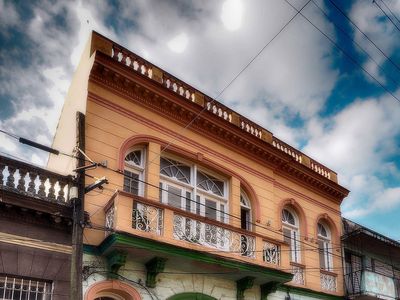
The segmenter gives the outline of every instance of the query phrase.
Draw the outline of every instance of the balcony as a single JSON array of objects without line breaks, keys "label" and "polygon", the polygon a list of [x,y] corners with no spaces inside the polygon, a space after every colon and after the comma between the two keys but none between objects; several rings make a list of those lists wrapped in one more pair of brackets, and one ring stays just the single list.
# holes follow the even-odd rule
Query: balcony
[{"label": "balcony", "polygon": [[346,274],[345,273],[345,278],[346,292],[349,298],[356,299],[400,299],[400,278],[395,278],[387,276],[374,272],[367,270],[360,270]]},{"label": "balcony", "polygon": [[[279,282],[287,282],[292,278],[292,274],[281,271],[281,244],[277,241],[267,241],[261,236],[245,230],[172,207],[161,203],[119,191],[117,191],[104,208],[105,220],[105,225],[108,229],[103,244],[110,244],[109,240],[116,239],[112,236],[120,235],[129,236],[130,241],[137,240],[141,243],[155,243],[147,253],[140,252],[140,246],[135,245],[131,250],[135,252],[135,257],[147,256],[150,261],[153,252],[163,251],[165,247],[169,248],[167,256],[169,260],[177,260],[169,253],[184,253],[189,256],[191,260],[199,255],[204,256],[200,261],[190,262],[198,268],[206,270],[222,270],[230,274],[224,276],[241,277],[247,275],[259,278],[261,273],[260,283],[273,280]],[[235,263],[245,268],[239,275]],[[183,267],[189,263],[181,261],[174,265]],[[279,278],[273,278],[279,273]]]},{"label": "balcony", "polygon": [[42,212],[57,213],[60,217],[64,214],[69,216],[71,213],[69,208],[70,206],[68,194],[73,179],[69,176],[65,176],[19,161],[0,156],[0,188],[2,191],[2,201],[7,206],[13,205],[37,210]]}]

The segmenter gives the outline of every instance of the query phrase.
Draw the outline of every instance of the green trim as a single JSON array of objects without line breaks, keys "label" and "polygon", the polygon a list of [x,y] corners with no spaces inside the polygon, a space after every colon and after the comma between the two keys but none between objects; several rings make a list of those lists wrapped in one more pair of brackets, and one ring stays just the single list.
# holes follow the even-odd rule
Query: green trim
[{"label": "green trim", "polygon": [[84,244],[83,247],[83,252],[86,254],[99,256],[100,254],[98,249],[99,248],[93,245]]},{"label": "green trim", "polygon": [[171,245],[140,237],[130,235],[126,233],[113,233],[106,238],[97,248],[99,254],[102,254],[108,250],[112,245],[124,245],[132,247],[155,251],[165,254],[179,256],[211,264],[214,264],[230,268],[238,269],[242,271],[256,272],[266,276],[274,277],[274,280],[282,283],[285,282],[289,282],[292,278],[294,274],[278,270],[247,263],[237,261],[230,259],[220,257],[212,254]]},{"label": "green trim", "polygon": [[198,293],[183,293],[175,295],[174,295],[166,299],[169,300],[218,300],[215,298],[204,294]]},{"label": "green trim", "polygon": [[278,287],[279,292],[280,291],[287,292],[299,295],[302,295],[316,298],[320,299],[333,300],[342,300],[345,298],[342,296],[338,296],[312,290],[304,288],[296,287],[286,285],[282,285]]}]

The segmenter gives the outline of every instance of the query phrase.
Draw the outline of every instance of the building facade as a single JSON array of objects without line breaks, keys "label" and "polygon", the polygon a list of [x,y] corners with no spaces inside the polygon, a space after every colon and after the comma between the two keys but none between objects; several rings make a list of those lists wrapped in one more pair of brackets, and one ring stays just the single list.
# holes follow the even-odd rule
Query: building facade
[{"label": "building facade", "polygon": [[56,299],[65,300],[69,299],[70,279],[72,212],[68,199],[68,193],[71,177],[64,176],[15,160],[0,155],[0,299],[24,299],[29,300],[38,299],[45,300]]},{"label": "building facade", "polygon": [[344,251],[344,269],[346,296],[351,299],[400,299],[400,243],[362,226],[347,219],[343,219],[343,229],[344,234],[342,238]]},{"label": "building facade", "polygon": [[[338,184],[336,173],[275,137],[272,133],[103,36],[93,33],[85,50],[70,87],[52,147],[73,154],[77,138],[84,138],[86,159],[102,164],[87,172],[86,185],[105,175],[109,183],[103,190],[95,190],[85,195],[85,207],[91,223],[84,233],[85,251],[83,273],[84,299],[333,299],[344,296],[340,241],[341,231],[340,204],[349,191]],[[51,156],[48,163],[50,167],[71,171],[76,163],[70,157]],[[84,130],[78,130],[73,126],[77,110],[85,115]]]}]

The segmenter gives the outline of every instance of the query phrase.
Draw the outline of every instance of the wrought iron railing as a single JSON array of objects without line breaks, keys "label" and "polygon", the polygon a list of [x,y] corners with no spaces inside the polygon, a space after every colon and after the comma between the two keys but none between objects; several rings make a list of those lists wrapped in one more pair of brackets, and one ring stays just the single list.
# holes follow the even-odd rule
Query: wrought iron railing
[{"label": "wrought iron railing", "polygon": [[132,228],[142,231],[147,232],[155,233],[158,235],[162,235],[163,221],[163,209],[150,205],[138,202],[134,202],[134,207],[132,213]]},{"label": "wrought iron railing", "polygon": [[72,183],[72,178],[69,176],[65,176],[19,161],[2,156],[0,156],[0,189],[10,191],[51,202],[55,202],[61,204],[69,204],[69,188]]},{"label": "wrought iron railing", "polygon": [[320,276],[321,286],[322,290],[331,291],[331,292],[335,292],[337,288],[337,283],[336,279],[337,279],[335,275],[334,275],[323,273],[321,271]]},{"label": "wrought iron railing", "polygon": [[294,284],[301,285],[305,285],[305,275],[304,268],[300,266],[298,266],[292,265],[292,270],[293,276],[292,281]]},{"label": "wrought iron railing", "polygon": [[255,250],[255,237],[243,234],[211,223],[207,223],[203,221],[197,220],[175,213],[173,223],[174,224],[173,233],[175,239],[189,242],[216,249],[223,251],[235,253],[244,256],[254,258]]},{"label": "wrought iron railing", "polygon": [[105,235],[108,236],[114,228],[115,224],[115,210],[114,205],[113,205],[109,207],[105,213],[105,227],[107,230],[105,231]]},{"label": "wrought iron railing", "polygon": [[280,265],[280,246],[276,244],[269,242],[264,242],[263,253],[263,261],[269,263],[269,264]]}]

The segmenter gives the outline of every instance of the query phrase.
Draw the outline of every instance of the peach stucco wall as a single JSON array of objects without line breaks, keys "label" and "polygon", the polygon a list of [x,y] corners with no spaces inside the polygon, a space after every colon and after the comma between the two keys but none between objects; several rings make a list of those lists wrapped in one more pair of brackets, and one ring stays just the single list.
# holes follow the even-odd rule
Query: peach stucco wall
[{"label": "peach stucco wall", "polygon": [[[316,248],[316,224],[319,219],[324,218],[332,228],[334,253],[338,255],[333,257],[334,271],[337,275],[338,296],[342,294],[342,279],[339,240],[340,230],[340,217],[339,204],[307,186],[298,184],[274,171],[271,167],[264,165],[231,147],[210,139],[189,129],[185,129],[176,123],[156,113],[123,98],[93,83],[90,83],[86,112],[86,153],[95,161],[107,161],[108,167],[115,170],[120,168],[121,149],[127,147],[126,140],[141,141],[148,139],[147,148],[147,161],[151,163],[146,166],[146,181],[156,186],[159,184],[159,168],[160,144],[171,144],[171,149],[175,152],[182,152],[186,159],[201,164],[227,177],[229,181],[229,214],[240,217],[240,190],[246,182],[249,194],[253,195],[253,208],[258,208],[258,212],[254,212],[252,221],[257,221],[259,225],[253,228],[254,232],[268,239],[282,241],[280,213],[283,205],[292,205],[302,218],[302,262],[306,267],[306,287],[315,290],[320,290],[319,256]],[[103,226],[105,221],[104,207],[116,189],[122,189],[123,179],[121,175],[103,168],[99,168],[88,173],[98,177],[106,176],[110,182],[105,190],[101,192],[94,191],[86,195],[85,210],[89,213],[92,223]],[[104,232],[97,230],[85,230],[85,243],[97,245],[104,239]],[[282,263],[280,268],[287,271],[290,269],[287,245],[282,245]],[[145,190],[145,198],[158,202],[158,188],[148,186]],[[131,223],[121,221],[119,229],[132,232]],[[125,198],[120,196],[119,201],[126,203],[126,210],[121,214],[131,214],[131,208]],[[230,218],[230,225],[241,227],[238,220]],[[256,263],[262,264],[262,254],[258,251]],[[166,242],[181,245],[183,243],[170,238]],[[262,245],[258,242],[256,250],[262,250]],[[100,102],[91,94],[101,98]],[[86,185],[93,180],[87,179]]]}]

